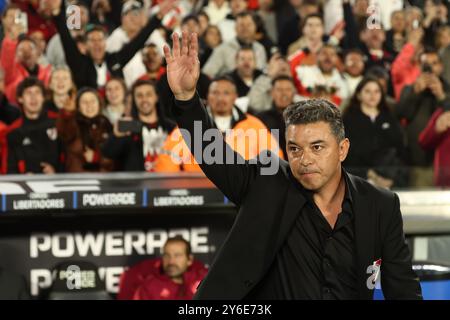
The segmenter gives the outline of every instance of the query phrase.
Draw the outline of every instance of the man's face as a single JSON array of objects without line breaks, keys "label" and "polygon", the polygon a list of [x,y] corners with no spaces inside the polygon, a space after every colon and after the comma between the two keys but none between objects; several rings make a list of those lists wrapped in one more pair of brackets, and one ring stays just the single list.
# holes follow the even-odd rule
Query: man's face
[{"label": "man's face", "polygon": [[88,52],[94,60],[95,61],[103,61],[105,55],[106,49],[106,42],[104,33],[100,31],[93,31],[88,34],[86,43]]},{"label": "man's face", "polygon": [[307,38],[312,39],[316,39],[321,40],[323,36],[324,32],[324,27],[322,22],[320,18],[316,17],[311,17],[310,19],[309,17],[303,29],[303,33]]},{"label": "man's face", "polygon": [[21,11],[18,9],[9,9],[6,13],[4,19],[3,17],[2,23],[7,32],[8,31],[10,27],[14,24],[16,15],[17,14]]},{"label": "man's face", "polygon": [[46,42],[44,34],[40,31],[36,31],[30,34],[30,38],[34,41],[38,49],[39,54],[41,54],[46,51],[45,50],[46,46]]},{"label": "man's face", "polygon": [[192,264],[193,260],[192,256],[187,255],[185,242],[177,241],[171,241],[164,246],[163,253],[162,262],[164,274],[171,278],[181,278],[186,271]]},{"label": "man's face", "polygon": [[369,29],[364,31],[365,34],[363,39],[369,49],[375,49],[379,50],[383,48],[383,45],[385,41],[385,33],[383,29],[379,29],[375,28],[376,29]]},{"label": "man's face", "polygon": [[159,70],[162,65],[163,62],[162,57],[159,52],[157,48],[153,46],[151,46],[145,48],[143,54],[143,60],[146,67],[150,72],[155,72]]},{"label": "man's face", "polygon": [[295,89],[294,85],[291,81],[287,80],[277,80],[274,85],[271,92],[272,99],[276,107],[280,110],[284,110],[288,106],[293,103],[295,93]]},{"label": "man's face", "polygon": [[405,13],[402,11],[398,11],[394,13],[391,18],[391,26],[394,31],[398,32],[402,32],[405,30],[406,26],[406,20]]},{"label": "man's face", "polygon": [[319,51],[318,56],[318,65],[322,72],[326,74],[328,74],[332,72],[336,65],[337,59],[337,54],[335,49],[331,47],[324,47]]},{"label": "man's face", "polygon": [[37,63],[38,59],[38,51],[36,46],[32,41],[27,40],[20,42],[20,43],[17,48],[17,57],[20,62],[21,63],[27,67],[31,69],[35,67]]},{"label": "man's face", "polygon": [[182,31],[186,31],[189,34],[195,33],[198,34],[200,33],[200,25],[195,20],[191,19],[187,20],[182,26]]},{"label": "man's face", "polygon": [[435,75],[439,77],[442,74],[443,70],[443,65],[438,55],[434,53],[426,53],[421,55],[420,59],[421,65],[422,67],[427,64],[431,66],[432,72]]},{"label": "man's face", "polygon": [[132,32],[137,32],[142,28],[143,24],[143,19],[144,11],[142,10],[132,10],[123,15],[122,18],[122,27],[125,31]]},{"label": "man's face", "polygon": [[237,98],[236,88],[228,81],[215,81],[209,86],[208,96],[207,100],[212,112],[216,116],[228,116],[232,114],[234,103]]},{"label": "man's face", "polygon": [[236,28],[237,38],[242,41],[246,43],[250,43],[254,41],[254,39],[256,32],[256,25],[251,16],[247,15],[248,16],[239,17],[236,22]]},{"label": "man's face", "polygon": [[137,108],[139,113],[145,116],[148,116],[156,110],[156,105],[158,101],[158,97],[155,90],[153,86],[146,84],[147,85],[142,85],[134,89],[134,97]]},{"label": "man's face", "polygon": [[323,189],[338,174],[341,169],[341,162],[345,160],[349,147],[349,140],[345,138],[342,142],[338,143],[331,131],[330,125],[325,122],[317,122],[315,123],[300,125],[289,125],[286,131],[287,151],[290,167],[294,177],[298,180],[305,189],[317,192]]},{"label": "man's face", "polygon": [[230,6],[232,14],[236,15],[246,10],[247,8],[247,1],[245,0],[231,0],[230,2]]},{"label": "man's face", "polygon": [[255,56],[252,50],[242,50],[238,53],[236,61],[236,67],[239,74],[244,77],[252,77],[255,69],[256,67]]},{"label": "man's face", "polygon": [[369,1],[367,0],[356,0],[353,9],[355,15],[360,16],[366,16],[369,5]]},{"label": "man's face", "polygon": [[361,54],[352,52],[347,55],[345,59],[345,71],[352,76],[355,77],[361,76],[364,70],[364,66],[365,66],[363,57]]},{"label": "man's face", "polygon": [[43,107],[44,99],[44,95],[40,87],[36,86],[31,86],[33,87],[26,88],[23,93],[21,97],[19,97],[18,101],[23,107],[24,112],[30,114],[37,114],[41,113]]}]

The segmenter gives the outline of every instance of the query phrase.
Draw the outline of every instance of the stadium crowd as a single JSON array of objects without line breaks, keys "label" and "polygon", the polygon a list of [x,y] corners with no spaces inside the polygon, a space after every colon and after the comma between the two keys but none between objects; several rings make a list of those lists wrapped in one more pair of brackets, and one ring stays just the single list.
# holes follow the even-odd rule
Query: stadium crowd
[{"label": "stadium crowd", "polygon": [[[163,46],[170,43],[172,33],[185,30],[199,34],[199,58],[202,72],[197,89],[217,127],[226,137],[226,141],[248,160],[266,148],[278,148],[270,130],[279,129],[279,155],[286,159],[283,111],[289,104],[309,98],[327,98],[342,110],[347,134],[351,142],[350,153],[344,164],[349,171],[385,188],[450,186],[450,2],[446,0],[165,0],[122,1],[102,0],[67,1],[55,0],[11,0],[2,7],[0,66],[0,169],[3,174],[35,174],[39,173],[136,171],[159,172],[201,171],[190,154],[177,147],[184,142],[171,114],[171,98],[163,56]],[[266,131],[243,149],[238,147],[246,137],[241,130]]]}]

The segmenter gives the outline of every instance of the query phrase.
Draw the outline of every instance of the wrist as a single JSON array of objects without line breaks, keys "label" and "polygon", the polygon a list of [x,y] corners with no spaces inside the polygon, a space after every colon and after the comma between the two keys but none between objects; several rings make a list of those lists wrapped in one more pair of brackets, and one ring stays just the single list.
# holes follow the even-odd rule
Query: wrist
[{"label": "wrist", "polygon": [[176,100],[181,101],[188,101],[192,99],[195,95],[196,91],[194,90],[195,91],[187,92],[186,92],[174,94]]}]

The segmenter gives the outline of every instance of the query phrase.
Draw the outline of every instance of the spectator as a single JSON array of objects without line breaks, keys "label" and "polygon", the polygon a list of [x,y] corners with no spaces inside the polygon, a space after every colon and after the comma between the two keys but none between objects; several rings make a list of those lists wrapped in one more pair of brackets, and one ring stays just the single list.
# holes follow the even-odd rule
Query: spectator
[{"label": "spectator", "polygon": [[62,145],[55,126],[55,117],[47,114],[43,107],[44,101],[44,86],[42,82],[34,77],[27,77],[19,85],[17,89],[17,99],[23,111],[22,117],[17,120],[9,127],[4,148],[4,152],[2,152],[3,168],[4,172],[9,173],[37,173],[52,174],[62,171],[64,157]]},{"label": "spectator", "polygon": [[15,19],[16,15],[20,12],[20,8],[17,5],[13,4],[9,4],[3,12],[1,21],[2,25],[2,34],[1,41],[3,42],[4,36],[9,35],[14,31],[13,28],[15,24]]},{"label": "spectator", "polygon": [[430,119],[437,109],[450,103],[450,85],[441,78],[443,69],[443,65],[437,52],[432,50],[427,50],[420,55],[420,64],[421,68],[420,75],[415,81],[415,83],[405,87],[402,92],[400,101],[397,107],[397,115],[406,125],[406,131],[408,140],[407,153],[408,165],[413,166],[411,173],[411,184],[414,186],[428,186],[432,185],[432,174],[431,167],[433,159],[433,153],[422,149],[418,142],[418,136],[425,128]]},{"label": "spectator", "polygon": [[318,64],[309,66],[305,65],[297,67],[293,75],[297,90],[302,96],[313,97],[319,98],[319,97],[331,99],[336,105],[340,105],[348,96],[348,89],[344,78],[337,68],[338,58],[339,60],[335,47],[331,45],[325,45],[319,50],[317,58]]},{"label": "spectator", "polygon": [[406,25],[407,33],[411,32],[412,30],[416,29],[421,26],[422,26],[423,18],[423,14],[421,9],[415,6],[412,6],[405,9]]},{"label": "spectator", "polygon": [[[140,2],[133,0],[127,0],[122,8],[122,25],[116,28],[107,40],[107,52],[111,54],[119,52],[126,44],[130,43],[131,40],[136,38],[140,31],[144,28],[147,21],[146,15],[143,7]],[[143,63],[142,51],[140,49],[127,64],[123,68],[123,76],[126,82],[127,87],[131,87],[134,82],[145,72],[145,66]],[[152,43],[162,52],[162,47],[166,42],[163,36],[162,29],[158,28],[152,32],[146,41],[146,45]]]},{"label": "spectator", "polygon": [[18,5],[21,10],[27,14],[28,30],[29,32],[33,32],[39,30],[45,35],[45,40],[49,41],[52,36],[57,32],[51,18],[51,13],[52,9],[51,5],[51,1],[40,0],[42,1],[14,1],[16,5]]},{"label": "spectator", "polygon": [[[264,124],[257,118],[249,114],[245,114],[233,104],[237,97],[237,91],[236,86],[230,78],[226,77],[222,77],[214,80],[210,87],[208,95],[208,111],[217,128],[225,135],[227,130],[233,129],[232,133],[226,136],[226,141],[234,148],[244,141],[238,132],[238,129],[247,130],[267,130]],[[263,150],[269,146],[278,147],[278,144],[271,142],[272,138],[269,132],[267,132],[266,142],[262,139],[257,141],[251,145],[246,145],[245,154],[240,154],[246,159],[250,159],[257,156]],[[281,150],[279,153],[282,154]]]},{"label": "spectator", "polygon": [[401,169],[404,152],[404,139],[402,130],[399,123],[387,107],[385,100],[385,95],[383,89],[375,78],[366,77],[359,84],[353,96],[349,106],[346,110],[343,117],[347,137],[350,139],[352,145],[344,164],[346,168],[350,172],[370,180],[377,185],[386,188],[390,188],[394,186],[401,186],[405,184],[405,176],[403,170]]},{"label": "spectator", "polygon": [[263,73],[256,69],[256,58],[254,53],[252,47],[248,46],[242,46],[238,51],[236,55],[236,69],[232,71],[229,75],[234,82],[237,89],[238,97],[242,97],[247,95],[251,88],[254,84],[255,79]]},{"label": "spectator", "polygon": [[[165,74],[166,70],[163,64],[163,58],[158,48],[155,44],[152,43],[145,45],[142,51],[142,61],[145,67],[146,72],[137,77],[139,79],[157,81],[159,81],[161,77]],[[136,79],[133,79],[133,83]],[[130,80],[132,78],[127,78]]]},{"label": "spectator", "polygon": [[175,127],[175,124],[166,118],[158,101],[158,96],[155,86],[152,82],[145,80],[138,80],[133,86],[131,90],[132,100],[132,118],[123,118],[123,120],[133,121],[138,128],[133,132],[120,132],[118,122],[113,125],[113,135],[111,135],[103,147],[103,156],[112,159],[121,164],[123,171],[146,171],[151,172],[164,170],[164,168],[158,167],[158,163],[161,157],[168,157],[166,148],[164,149],[167,137]]},{"label": "spectator", "polygon": [[224,42],[232,41],[236,36],[236,19],[239,14],[246,11],[248,6],[247,0],[230,0],[230,13],[223,19],[217,23],[217,26],[221,32],[222,36]]},{"label": "spectator", "polygon": [[250,45],[252,46],[256,56],[256,67],[261,70],[266,66],[266,53],[264,47],[259,43],[255,41],[256,28],[256,24],[252,13],[248,12],[243,12],[236,17],[236,38],[229,42],[225,42],[216,48],[209,59],[203,67],[203,72],[212,78],[231,72],[235,67],[235,61],[236,53],[242,45]]},{"label": "spectator", "polygon": [[254,16],[256,24],[256,29],[255,40],[262,44],[264,47],[266,51],[266,56],[269,57],[271,56],[273,52],[277,52],[280,50],[279,49],[269,37],[265,28],[264,22],[262,18],[257,14],[254,15]]},{"label": "spectator", "polygon": [[301,31],[299,27],[302,23],[302,19],[311,14],[316,14],[320,13],[320,7],[319,3],[315,0],[289,0],[291,8],[291,17],[283,20],[285,22],[280,29],[281,31],[279,35],[279,43],[280,49],[282,54],[287,54],[289,45],[301,37]]},{"label": "spectator", "polygon": [[394,92],[394,96],[398,101],[404,87],[414,83],[420,74],[420,63],[419,58],[423,50],[422,40],[424,33],[422,29],[418,28],[410,32],[408,36],[408,42],[399,53],[392,66],[392,78],[391,76]]},{"label": "spectator", "polygon": [[361,47],[367,58],[366,64],[366,68],[370,68],[373,66],[378,66],[382,67],[388,71],[391,70],[391,66],[394,60],[394,56],[388,52],[384,50],[384,47],[386,39],[386,34],[382,26],[379,28],[367,29],[367,28],[362,31],[360,35],[362,43],[362,47]]},{"label": "spectator", "polygon": [[214,49],[219,46],[222,42],[222,37],[220,31],[218,27],[213,25],[209,25],[206,29],[203,36],[203,40],[205,45],[204,51],[202,56],[199,57],[201,66],[202,66],[207,62],[211,55]]},{"label": "spectator", "polygon": [[370,76],[377,79],[377,80],[381,85],[383,89],[385,96],[386,103],[389,109],[389,110],[394,111],[396,110],[397,102],[394,97],[392,97],[389,93],[389,85],[390,77],[389,72],[387,72],[384,68],[377,66],[375,66],[366,71],[366,76]]},{"label": "spectator", "polygon": [[[184,18],[183,19],[181,25],[181,32],[185,31],[189,34],[196,33],[198,36],[200,33],[200,26],[199,19],[194,15],[189,15]],[[199,46],[198,50],[199,60],[202,61],[202,60],[206,61],[205,57],[205,54],[208,54],[207,50],[207,46],[203,38],[202,37],[198,37]]]},{"label": "spectator", "polygon": [[133,266],[123,273],[120,280],[118,298],[120,300],[161,300],[192,299],[197,289],[197,287],[207,273],[207,270],[203,263],[195,259],[192,253],[190,243],[180,236],[177,236],[167,239],[162,249],[163,253],[161,258],[145,260]]},{"label": "spectator", "polygon": [[[46,55],[48,62],[54,67],[58,67],[67,65],[65,54],[60,34],[56,33],[49,41],[47,46]],[[90,17],[89,13],[89,9],[83,1],[78,1],[74,3],[80,10],[80,28],[74,28],[70,30],[70,35],[75,39],[78,37],[84,37],[86,30]]]},{"label": "spectator", "polygon": [[343,76],[346,82],[348,90],[348,96],[351,97],[354,93],[358,85],[363,78],[365,67],[365,57],[363,53],[357,49],[350,50],[345,54],[344,61],[344,71]]},{"label": "spectator", "polygon": [[39,30],[37,30],[30,33],[29,34],[30,39],[36,44],[36,46],[38,53],[38,64],[43,66],[47,66],[49,63],[45,55],[46,47],[47,45],[43,32]]},{"label": "spectator", "polygon": [[210,0],[204,10],[204,12],[208,15],[210,23],[210,24],[215,25],[216,25],[221,21],[230,13],[230,9],[229,2],[226,0]]},{"label": "spectator", "polygon": [[[209,17],[206,13],[205,11],[201,11],[197,14],[198,22],[199,20],[200,31],[198,36],[203,38],[206,31],[206,30],[210,25],[211,27]],[[218,26],[213,25],[216,27]]]},{"label": "spectator", "polygon": [[392,13],[391,18],[391,29],[388,31],[386,33],[385,49],[395,58],[399,54],[403,47],[406,43],[407,39],[406,34],[406,16],[405,11],[401,10],[397,10]]},{"label": "spectator", "polygon": [[[290,66],[286,59],[279,53],[275,53],[271,58],[268,65],[266,72],[260,75],[255,81],[248,94],[249,100],[249,109],[256,112],[260,112],[270,110],[272,107],[273,102],[271,97],[272,83],[274,79],[280,76],[286,76],[291,77]],[[296,95],[294,99],[296,101],[300,101],[300,96]]]},{"label": "spectator", "polygon": [[91,22],[96,25],[101,25],[109,33],[120,25],[121,21],[121,11],[125,1],[100,0],[93,0],[88,2],[91,4],[90,13],[91,11]]},{"label": "spectator", "polygon": [[440,27],[448,25],[448,11],[447,7],[444,3],[440,2],[438,3],[434,0],[425,0],[424,13],[425,11],[425,17],[423,21],[423,26],[425,31],[424,44],[431,47],[435,45],[434,44],[435,36]]},{"label": "spectator", "polygon": [[115,124],[119,119],[125,116],[126,112],[126,103],[127,89],[124,80],[120,78],[112,78],[106,83],[105,94],[106,106],[103,110],[103,115],[108,119],[111,124]]},{"label": "spectator", "polygon": [[[302,36],[294,42],[290,44],[287,51],[288,55],[292,61],[296,61],[300,59],[299,57],[302,57],[302,60],[308,57],[308,64],[312,64],[316,63],[316,57],[317,53],[323,44],[324,31],[323,18],[318,14],[311,14],[304,18],[300,27],[302,31]],[[302,64],[299,62],[294,64],[297,65]]]},{"label": "spectator", "polygon": [[440,51],[441,61],[442,61],[444,66],[443,77],[446,81],[448,83],[450,83],[450,26],[446,26],[446,27],[441,28],[438,33],[438,44],[437,46]]},{"label": "spectator", "polygon": [[271,99],[273,102],[272,109],[258,114],[258,118],[264,123],[269,130],[279,130],[279,144],[285,159],[287,159],[285,131],[285,122],[283,116],[283,112],[289,105],[293,104],[296,91],[294,83],[291,77],[287,76],[277,76],[272,82]]},{"label": "spectator", "polygon": [[58,67],[52,71],[50,78],[49,85],[49,97],[44,105],[46,110],[56,113],[60,112],[62,110],[66,110],[69,105],[74,101],[77,91],[72,79],[72,75],[70,69],[67,67]]},{"label": "spectator", "polygon": [[158,14],[150,19],[146,25],[133,40],[132,40],[119,51],[114,53],[106,53],[106,35],[104,30],[99,27],[94,27],[86,32],[88,55],[86,56],[81,54],[75,44],[67,28],[65,21],[65,7],[64,3],[59,7],[54,10],[55,20],[57,27],[61,37],[69,66],[73,72],[75,82],[78,88],[86,86],[103,90],[109,76],[122,76],[122,69],[142,46],[150,35],[160,24],[161,19],[174,5],[174,0],[167,0],[161,4],[161,9]]},{"label": "spectator", "polygon": [[[237,97],[237,89],[232,79],[228,75],[214,79],[209,88],[207,101],[208,105],[207,111],[215,125],[225,137],[225,141],[246,160],[256,157],[261,152],[267,149],[271,149],[275,152],[282,158],[284,153],[279,149],[278,143],[259,119],[249,114],[243,113],[235,104]],[[172,150],[171,157],[165,157],[161,159],[160,166],[166,171],[176,172],[177,171],[201,172],[201,170],[182,138],[179,130],[175,130],[169,139],[171,143],[167,147],[168,150]]]},{"label": "spectator", "polygon": [[25,36],[18,36],[21,32],[20,27],[14,24],[12,33],[4,38],[1,53],[1,63],[5,71],[5,86],[6,84],[5,94],[12,103],[17,103],[16,96],[16,89],[19,83],[29,76],[35,76],[47,86],[51,71],[51,66],[38,65],[39,54],[37,46],[31,39]]},{"label": "spectator", "polygon": [[66,156],[65,167],[65,172],[105,172],[112,171],[114,165],[112,161],[103,157],[100,152],[101,147],[108,138],[112,131],[112,127],[107,118],[102,115],[102,101],[95,89],[89,88],[83,88],[78,93],[76,99],[76,112],[70,117],[59,117],[57,123],[57,127],[59,135],[65,147]]},{"label": "spectator", "polygon": [[4,93],[5,85],[5,80],[4,82],[5,74],[3,70],[4,69],[0,69],[0,123],[3,123],[3,127],[5,130],[6,126],[4,125],[9,125],[11,124],[20,117],[20,111],[17,107],[10,104],[8,100],[8,99]]},{"label": "spectator", "polygon": [[274,0],[259,0],[259,6],[258,15],[262,18],[264,26],[268,36],[273,43],[278,43],[278,21],[274,5]]},{"label": "spectator", "polygon": [[434,151],[434,185],[440,187],[450,187],[450,109],[450,105],[446,105],[445,108],[440,108],[435,111],[427,125],[420,135],[419,140],[420,145],[427,150]]}]

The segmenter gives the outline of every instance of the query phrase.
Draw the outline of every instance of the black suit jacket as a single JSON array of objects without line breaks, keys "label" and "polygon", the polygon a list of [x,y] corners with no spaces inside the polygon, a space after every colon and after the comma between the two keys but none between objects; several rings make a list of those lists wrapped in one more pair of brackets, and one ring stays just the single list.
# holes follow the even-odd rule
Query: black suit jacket
[{"label": "black suit jacket", "polygon": [[[206,176],[239,208],[239,213],[208,274],[198,289],[195,299],[244,299],[265,275],[290,231],[300,209],[306,200],[296,188],[287,162],[279,159],[276,154],[268,153],[244,164],[229,165],[223,164],[200,164]],[[355,240],[359,298],[364,299],[373,299],[373,290],[368,289],[367,282],[370,275],[367,270],[375,261],[381,258],[381,281],[384,294],[387,299],[421,299],[421,290],[418,280],[412,269],[410,251],[405,241],[398,197],[394,193],[376,188],[367,182],[355,176],[349,175],[350,189],[354,203],[355,223]],[[185,102],[175,101],[173,111],[180,128],[186,129],[193,138],[186,141],[200,138],[194,135],[194,121],[202,121],[202,133],[214,126],[197,95],[190,101]],[[276,174],[268,175],[263,174],[269,167],[268,160],[279,163],[279,169]],[[225,142],[223,146],[223,155],[234,153]],[[210,142],[205,140],[202,144],[202,151]],[[193,144],[190,149],[195,154]]]}]

